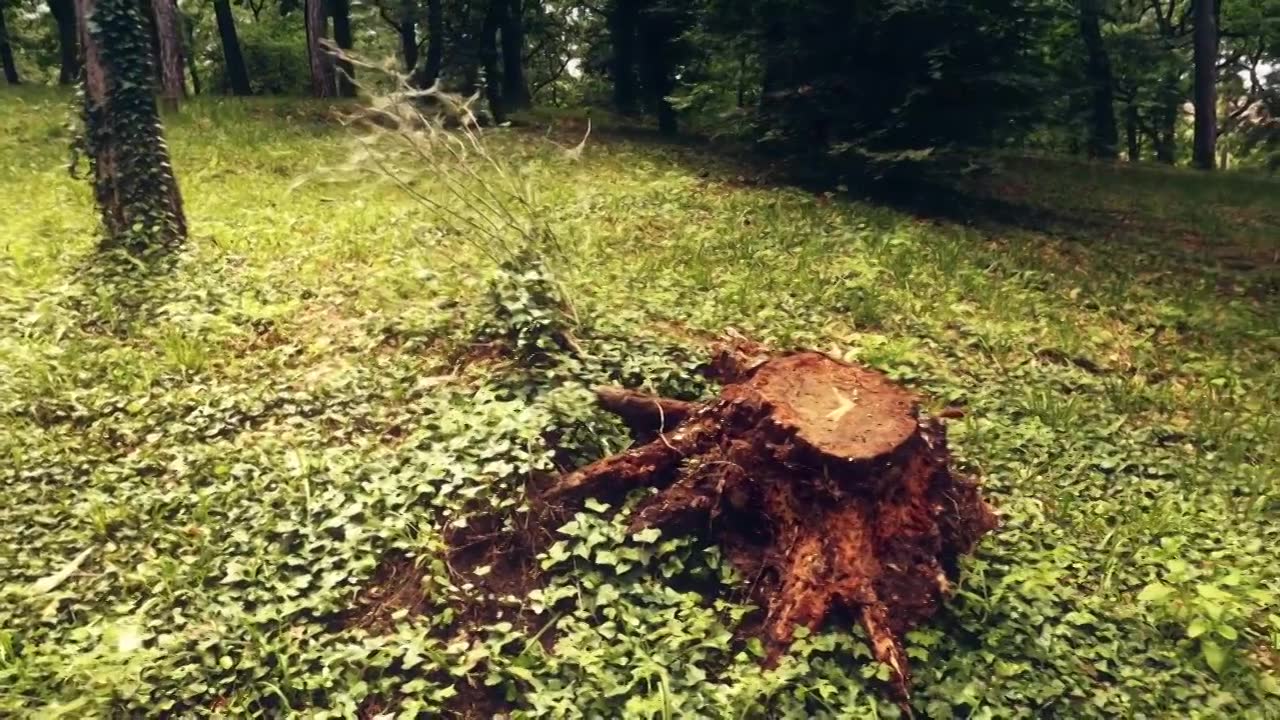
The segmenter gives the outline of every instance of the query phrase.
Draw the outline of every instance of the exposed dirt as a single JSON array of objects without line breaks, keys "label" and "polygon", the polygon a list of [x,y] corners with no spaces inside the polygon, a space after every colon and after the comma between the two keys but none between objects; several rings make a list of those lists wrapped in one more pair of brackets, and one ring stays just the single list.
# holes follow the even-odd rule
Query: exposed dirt
[{"label": "exposed dirt", "polygon": [[369,583],[361,590],[351,608],[340,620],[341,627],[363,629],[372,634],[385,634],[393,629],[397,621],[396,615],[405,610],[408,616],[420,615],[428,605],[423,586],[424,574],[412,558],[399,554],[392,554],[384,559],[376,569]]},{"label": "exposed dirt", "polygon": [[[797,626],[815,630],[830,617],[852,614],[865,626],[875,657],[893,669],[893,688],[905,696],[909,673],[900,638],[906,631],[931,616],[950,589],[960,555],[971,550],[981,535],[996,527],[996,516],[980,497],[976,482],[952,474],[941,422],[919,417],[917,398],[878,373],[809,352],[770,356],[754,346],[723,351],[712,365],[728,383],[717,401],[695,407],[613,391],[601,392],[601,401],[640,433],[658,433],[655,440],[593,464],[563,478],[548,494],[553,498],[577,498],[600,493],[616,494],[637,486],[657,485],[662,492],[639,507],[630,524],[633,531],[655,526],[688,530],[707,527],[751,585],[746,591],[768,609],[760,628],[772,664],[787,650]],[[654,427],[669,414],[685,418],[671,430]]]}]

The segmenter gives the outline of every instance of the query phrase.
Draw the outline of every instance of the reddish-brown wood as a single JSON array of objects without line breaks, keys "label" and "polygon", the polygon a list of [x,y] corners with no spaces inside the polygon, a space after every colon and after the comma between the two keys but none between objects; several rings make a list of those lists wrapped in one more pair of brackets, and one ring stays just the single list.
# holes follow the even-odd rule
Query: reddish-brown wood
[{"label": "reddish-brown wood", "polygon": [[[893,688],[905,696],[910,673],[900,640],[906,631],[931,616],[948,593],[961,555],[971,551],[980,537],[996,526],[996,515],[982,499],[976,482],[951,472],[942,424],[919,414],[916,397],[881,374],[809,352],[770,356],[753,351],[723,354],[714,365],[730,380],[717,400],[699,406],[617,390],[600,391],[603,406],[621,413],[633,428],[660,433],[656,439],[571,473],[549,492],[552,498],[572,498],[651,485],[662,489],[639,507],[631,522],[632,531],[653,527],[679,531],[707,527],[745,577],[750,577],[768,610],[763,629],[770,664],[786,651],[798,626],[816,630],[837,607],[854,613],[866,630],[875,657],[892,668]],[[655,418],[680,418],[679,423],[655,423]]]}]

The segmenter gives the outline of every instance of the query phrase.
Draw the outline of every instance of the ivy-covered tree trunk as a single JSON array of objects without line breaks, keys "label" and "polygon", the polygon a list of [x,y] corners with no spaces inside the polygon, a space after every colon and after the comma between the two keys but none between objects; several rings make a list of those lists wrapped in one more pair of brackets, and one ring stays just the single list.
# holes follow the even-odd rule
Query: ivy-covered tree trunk
[{"label": "ivy-covered tree trunk", "polygon": [[1111,65],[1101,32],[1101,0],[1079,0],[1079,24],[1087,58],[1087,76],[1089,85],[1091,122],[1088,146],[1089,156],[1097,158],[1115,159],[1118,137],[1114,114],[1113,85]]},{"label": "ivy-covered tree trunk", "polygon": [[1217,69],[1219,42],[1216,5],[1215,0],[1192,0],[1194,17],[1194,125],[1193,163],[1201,170],[1214,170],[1216,163],[1217,115]]},{"label": "ivy-covered tree trunk", "polygon": [[158,59],[160,74],[160,99],[163,107],[171,111],[177,111],[184,93],[184,67],[179,15],[176,0],[152,0],[151,4],[158,41]]},{"label": "ivy-covered tree trunk", "polygon": [[308,46],[308,54],[313,96],[320,98],[334,97],[335,92],[333,57],[324,46],[323,42],[327,36],[327,16],[324,0],[305,0],[305,18]]},{"label": "ivy-covered tree trunk", "polygon": [[501,36],[503,71],[503,99],[508,109],[520,109],[530,106],[530,95],[524,71],[524,4],[522,0],[508,0],[500,32]]},{"label": "ivy-covered tree trunk", "polygon": [[238,37],[234,16],[229,0],[214,0],[214,7],[219,36],[223,51],[227,85],[234,95],[244,96],[252,93],[250,80]]},{"label": "ivy-covered tree trunk", "polygon": [[5,15],[5,5],[0,2],[0,63],[3,67],[4,76],[7,82],[12,85],[20,84],[20,80],[10,42]]},{"label": "ivy-covered tree trunk", "polygon": [[638,110],[638,98],[636,72],[636,54],[637,28],[639,21],[639,0],[615,0],[608,16],[609,29],[612,48],[611,71],[613,83],[613,102],[617,111],[625,115],[635,114]]},{"label": "ivy-covered tree trunk", "polygon": [[[350,50],[355,46],[351,27],[350,8],[349,0],[332,0],[334,38],[337,45],[342,51]],[[340,58],[337,62],[337,86],[338,94],[343,97],[353,97],[355,93],[355,68],[350,61]]]},{"label": "ivy-covered tree trunk", "polygon": [[135,252],[161,247],[174,247],[183,241],[187,233],[181,198],[169,158],[153,93],[151,45],[146,23],[138,4],[129,0],[76,0],[75,8],[85,66],[84,95],[84,146],[88,155],[96,198],[105,228],[104,248],[123,247]]},{"label": "ivy-covered tree trunk", "polygon": [[80,64],[77,34],[76,11],[72,0],[48,0],[48,6],[57,26],[60,62],[58,84],[67,85],[75,83],[80,75]]}]

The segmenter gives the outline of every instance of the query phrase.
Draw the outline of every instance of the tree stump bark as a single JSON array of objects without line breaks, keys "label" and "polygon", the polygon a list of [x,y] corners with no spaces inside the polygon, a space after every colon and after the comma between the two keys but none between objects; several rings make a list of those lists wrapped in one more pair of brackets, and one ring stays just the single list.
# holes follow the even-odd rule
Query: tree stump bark
[{"label": "tree stump bark", "polygon": [[751,578],[768,609],[763,629],[768,664],[774,664],[790,645],[796,626],[817,630],[833,610],[844,609],[861,619],[875,657],[892,669],[892,687],[904,698],[910,673],[900,640],[905,632],[931,616],[948,592],[959,561],[998,521],[973,480],[951,474],[942,423],[919,415],[916,397],[881,374],[810,352],[774,356],[727,354],[712,365],[728,377],[719,399],[706,404],[691,404],[610,388],[597,391],[602,405],[620,415],[636,432],[656,434],[655,439],[569,474],[549,491],[552,499],[575,499],[650,485],[663,489],[640,506],[631,520],[631,531],[654,527],[687,531],[707,527],[745,578]]}]

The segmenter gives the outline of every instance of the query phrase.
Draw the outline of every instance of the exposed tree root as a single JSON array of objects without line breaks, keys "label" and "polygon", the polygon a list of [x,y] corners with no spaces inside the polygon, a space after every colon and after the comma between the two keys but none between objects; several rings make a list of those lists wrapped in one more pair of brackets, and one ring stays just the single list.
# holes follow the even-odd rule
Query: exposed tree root
[{"label": "exposed tree root", "polygon": [[996,526],[996,516],[981,498],[975,481],[951,475],[942,424],[919,416],[915,397],[880,374],[809,352],[770,356],[755,349],[721,354],[714,366],[728,382],[719,399],[701,406],[614,389],[599,390],[600,401],[640,433],[657,433],[656,439],[567,475],[549,493],[556,498],[576,498],[652,485],[663,489],[639,508],[631,521],[632,531],[653,527],[682,531],[707,526],[745,577],[760,578],[769,607],[763,630],[771,664],[787,650],[797,626],[817,630],[833,609],[844,608],[860,618],[876,658],[892,668],[892,687],[904,698],[910,673],[900,639],[906,631],[931,616],[949,589],[959,556],[972,550],[979,537]]}]

